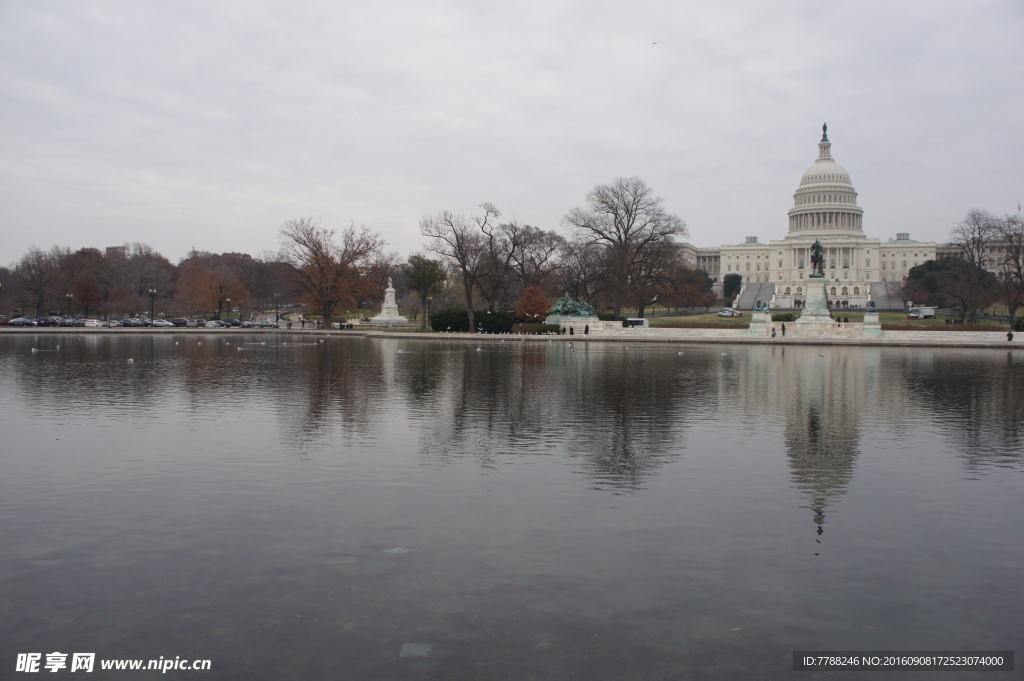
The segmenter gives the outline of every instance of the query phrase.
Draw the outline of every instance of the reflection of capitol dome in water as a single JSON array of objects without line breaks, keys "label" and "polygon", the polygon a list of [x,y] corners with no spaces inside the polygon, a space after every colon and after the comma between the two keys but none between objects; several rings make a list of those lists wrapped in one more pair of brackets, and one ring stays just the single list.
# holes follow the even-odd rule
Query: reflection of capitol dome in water
[{"label": "reflection of capitol dome in water", "polygon": [[814,510],[814,523],[820,527],[825,523],[825,509],[834,501],[844,494],[852,477],[857,454],[858,431],[855,424],[845,423],[840,414],[824,415],[818,405],[808,405],[803,423],[794,418],[787,422],[786,442],[793,479],[796,486],[808,500],[808,504],[802,507]]}]

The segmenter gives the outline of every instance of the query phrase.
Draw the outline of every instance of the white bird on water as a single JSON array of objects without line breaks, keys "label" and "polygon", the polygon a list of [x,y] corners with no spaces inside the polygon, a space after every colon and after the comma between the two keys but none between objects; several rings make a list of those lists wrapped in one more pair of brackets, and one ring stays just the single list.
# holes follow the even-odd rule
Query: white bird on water
[{"label": "white bird on water", "polygon": [[127,361],[128,364],[132,364],[134,363],[134,359],[133,358],[129,358]]}]

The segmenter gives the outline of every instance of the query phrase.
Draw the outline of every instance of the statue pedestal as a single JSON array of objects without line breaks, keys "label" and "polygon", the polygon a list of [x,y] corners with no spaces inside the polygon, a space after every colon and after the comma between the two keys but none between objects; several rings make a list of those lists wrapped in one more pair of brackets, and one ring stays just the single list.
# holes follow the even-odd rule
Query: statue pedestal
[{"label": "statue pedestal", "polygon": [[370,320],[370,323],[379,324],[409,324],[409,320],[400,314],[395,299],[395,290],[391,285],[391,281],[389,277],[389,285],[385,292],[385,299],[382,305],[381,313]]},{"label": "statue pedestal", "polygon": [[594,316],[568,315],[562,315],[555,314],[547,316],[545,324],[557,324],[562,328],[567,330],[571,327],[575,334],[582,334],[587,326],[590,330],[594,330],[600,323],[598,317]]},{"label": "statue pedestal", "polygon": [[748,331],[749,335],[756,336],[766,336],[770,334],[771,323],[771,313],[763,311],[753,311],[750,324]]},{"label": "statue pedestal", "polygon": [[810,277],[807,281],[807,292],[803,309],[799,318],[793,324],[815,324],[826,323],[831,325],[833,321],[827,305],[827,296],[826,283],[824,277]]},{"label": "statue pedestal", "polygon": [[862,337],[869,338],[881,338],[883,334],[882,335],[881,325],[879,321],[879,316],[877,312],[865,312],[862,329]]}]

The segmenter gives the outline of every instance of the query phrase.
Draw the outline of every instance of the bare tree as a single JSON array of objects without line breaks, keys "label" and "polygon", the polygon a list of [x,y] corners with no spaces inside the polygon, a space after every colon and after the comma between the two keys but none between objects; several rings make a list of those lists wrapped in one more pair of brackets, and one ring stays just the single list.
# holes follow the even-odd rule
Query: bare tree
[{"label": "bare tree", "polygon": [[997,223],[997,240],[1002,256],[997,264],[999,271],[998,276],[1002,302],[1008,307],[1011,329],[1014,324],[1017,310],[1024,305],[1024,219],[1019,215],[1007,216]]},{"label": "bare tree", "polygon": [[282,244],[281,258],[291,266],[292,281],[303,301],[322,315],[325,324],[330,324],[336,307],[353,303],[357,297],[370,295],[376,287],[373,268],[385,243],[379,234],[362,227],[358,230],[353,225],[341,233],[340,242],[336,240],[334,231],[321,227],[319,222],[308,218],[286,221],[279,232]]},{"label": "bare tree", "polygon": [[106,297],[108,308],[123,313],[136,313],[149,307],[147,291],[151,287],[157,289],[159,298],[168,297],[172,294],[175,268],[166,258],[147,244],[139,242],[125,244],[123,249],[107,258],[110,277],[107,283]]},{"label": "bare tree", "polygon": [[564,242],[560,256],[561,267],[557,279],[561,289],[570,294],[573,298],[591,303],[607,288],[607,264],[604,257],[605,249],[601,246],[586,243],[578,239]]},{"label": "bare tree", "polygon": [[485,230],[489,229],[501,214],[491,203],[484,203],[479,206],[485,210],[483,215],[469,218],[446,211],[431,215],[425,215],[420,224],[421,233],[432,240],[427,245],[428,249],[450,260],[457,270],[461,279],[470,328],[475,328],[475,319],[473,305],[473,291],[482,273],[487,253],[487,249],[484,239]]},{"label": "bare tree", "polygon": [[483,234],[486,251],[480,276],[478,280],[478,287],[487,305],[487,309],[493,311],[500,305],[507,310],[518,296],[519,286],[516,264],[522,258],[523,250],[530,235],[525,225],[514,221],[507,223],[482,225],[481,230]]},{"label": "bare tree", "polygon": [[675,236],[685,234],[685,224],[681,219],[665,210],[662,198],[655,196],[650,188],[638,177],[618,178],[608,185],[597,185],[587,195],[587,208],[573,208],[564,219],[586,243],[604,246],[608,252],[608,265],[613,294],[615,314],[620,314],[631,274],[636,271],[636,266],[655,245],[671,242]]},{"label": "bare tree", "polygon": [[990,289],[991,278],[986,276],[986,272],[991,272],[995,265],[991,248],[996,237],[998,221],[992,214],[980,209],[972,209],[951,232],[951,244],[956,247],[959,257],[972,267],[959,268],[958,275],[963,279],[955,286],[956,294],[964,313],[972,323],[976,321],[977,312],[984,305],[983,301],[991,298],[993,293]]},{"label": "bare tree", "polygon": [[629,276],[629,289],[636,307],[636,314],[639,318],[644,316],[646,307],[656,302],[663,291],[670,287],[672,275],[679,264],[678,250],[671,243],[658,243],[647,249],[645,255],[635,261]]},{"label": "bare tree", "polygon": [[20,281],[22,290],[29,296],[35,309],[36,316],[41,316],[45,313],[47,304],[56,300],[58,293],[58,286],[63,279],[63,262],[69,254],[69,249],[55,246],[45,252],[36,245],[32,245],[18,263],[14,270]]},{"label": "bare tree", "polygon": [[523,236],[521,247],[514,256],[513,264],[518,277],[520,286],[524,289],[530,286],[542,287],[545,283],[558,268],[560,264],[559,256],[563,251],[565,240],[561,235],[553,231],[547,231],[527,225],[523,227]]}]

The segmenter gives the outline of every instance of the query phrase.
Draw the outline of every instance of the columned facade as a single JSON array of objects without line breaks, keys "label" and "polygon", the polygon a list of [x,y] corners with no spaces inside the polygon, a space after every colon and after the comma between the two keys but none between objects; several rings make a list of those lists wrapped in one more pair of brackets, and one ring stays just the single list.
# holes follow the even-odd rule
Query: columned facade
[{"label": "columned facade", "polygon": [[816,240],[824,246],[826,286],[834,308],[864,308],[870,298],[884,300],[885,282],[904,280],[910,268],[935,257],[936,244],[911,241],[907,232],[885,242],[865,236],[863,229],[863,209],[857,205],[857,193],[846,170],[832,158],[827,129],[824,125],[816,161],[803,175],[794,196],[793,208],[788,211],[788,232],[784,238],[763,243],[751,235],[742,245],[724,245],[717,249],[697,249],[699,262],[717,282],[730,274],[741,274],[744,284],[774,284],[774,307],[801,307],[811,269],[810,250]]}]

